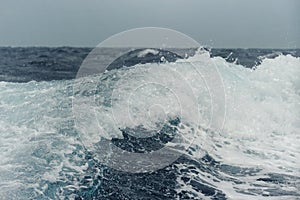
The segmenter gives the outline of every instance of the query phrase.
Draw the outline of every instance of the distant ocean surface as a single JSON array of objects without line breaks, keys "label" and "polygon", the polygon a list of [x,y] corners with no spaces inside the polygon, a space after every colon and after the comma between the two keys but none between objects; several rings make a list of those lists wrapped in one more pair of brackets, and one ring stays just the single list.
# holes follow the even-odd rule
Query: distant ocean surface
[{"label": "distant ocean surface", "polygon": [[[300,75],[300,49],[205,49],[200,52],[192,50],[173,50],[184,58],[172,63],[146,63],[127,68],[117,69],[90,77],[75,78],[83,61],[92,49],[63,47],[56,48],[40,47],[16,48],[0,46],[0,199],[118,199],[122,200],[155,199],[300,199]],[[94,153],[83,144],[79,136],[85,134],[76,127],[72,107],[74,98],[81,101],[83,108],[88,108],[85,99],[93,95],[100,109],[95,109],[97,118],[107,131],[106,133],[99,131],[99,138],[110,140],[117,146],[127,151],[143,153],[148,148],[154,148],[157,141],[161,146],[170,143],[174,134],[183,133],[196,135],[191,146],[176,161],[161,169],[144,173],[131,173],[117,170],[98,160]],[[163,105],[173,104],[172,94],[163,89],[157,90],[151,86],[145,89],[154,96],[143,97],[145,90],[139,92],[136,88],[143,83],[164,83],[172,87],[183,83],[167,72],[170,67],[186,79],[200,107],[190,108],[188,92],[179,87],[175,96],[181,95],[187,98],[185,106],[200,113],[201,124],[195,123],[194,114],[180,117],[180,110],[176,110],[176,106],[164,109],[170,113],[169,122],[161,121],[163,115],[155,110],[150,121],[144,113],[148,106],[157,101]],[[216,67],[223,84],[226,103],[225,111],[226,115],[221,133],[207,126],[211,117],[210,98],[203,80],[195,75],[194,70],[200,71],[206,67]],[[133,122],[122,117],[127,114],[126,91],[136,91],[133,104],[135,110]],[[158,133],[159,137],[142,140],[129,136],[131,132],[149,133],[146,131]],[[121,121],[119,127],[114,127],[112,119],[108,116],[112,111]],[[106,49],[104,55],[108,58],[117,54],[120,49]],[[81,119],[88,124],[95,119],[90,116],[86,116]],[[140,127],[154,127],[161,124],[159,131]],[[89,144],[95,144],[95,138],[85,138]],[[91,87],[91,83],[99,82],[96,89]],[[114,91],[119,91],[118,96],[113,96]],[[95,129],[92,122],[88,128]],[[74,86],[81,89],[74,92]],[[108,103],[114,99],[114,104]]]},{"label": "distant ocean surface", "polygon": [[[12,48],[10,47],[0,47],[0,81],[15,82],[42,81],[59,80],[72,79],[76,77],[76,74],[81,64],[84,59],[92,49],[90,48],[80,48],[60,47],[56,48],[40,47],[19,48],[17,47]],[[220,56],[230,63],[234,62],[248,68],[251,68],[260,64],[263,58],[274,58],[281,54],[285,55],[289,54],[295,57],[300,57],[300,49],[293,49],[289,50],[281,49],[211,49],[210,53],[212,57]],[[118,51],[118,49],[107,49],[107,56],[115,55]]]}]

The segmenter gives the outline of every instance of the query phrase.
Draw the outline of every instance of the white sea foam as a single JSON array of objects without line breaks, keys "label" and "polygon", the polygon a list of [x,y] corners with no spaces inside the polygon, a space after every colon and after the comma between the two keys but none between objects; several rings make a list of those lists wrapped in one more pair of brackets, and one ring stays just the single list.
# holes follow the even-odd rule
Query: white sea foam
[{"label": "white sea foam", "polygon": [[[281,55],[273,59],[265,58],[255,71],[235,64],[228,63],[220,57],[210,58],[206,51],[189,58],[180,60],[174,63],[140,65],[130,68],[111,71],[99,76],[81,78],[74,81],[65,81],[14,83],[0,82],[0,196],[6,198],[25,199],[39,197],[47,198],[62,197],[64,193],[50,184],[60,182],[64,183],[61,187],[71,191],[79,188],[79,181],[86,172],[88,164],[78,155],[83,154],[82,145],[77,139],[78,132],[85,145],[93,151],[93,145],[103,138],[122,137],[119,128],[143,126],[149,129],[159,128],[159,124],[180,115],[181,122],[197,134],[193,145],[200,150],[194,153],[194,159],[201,158],[204,150],[220,162],[241,167],[258,168],[262,170],[257,176],[239,177],[247,184],[235,185],[231,182],[222,181],[217,183],[203,174],[199,175],[232,199],[251,198],[246,194],[237,193],[237,189],[253,188],[257,177],[271,172],[299,177],[300,137],[299,98],[300,90],[300,58]],[[77,111],[76,128],[75,132],[71,103],[74,99],[82,106]],[[299,182],[288,185],[279,185],[298,193]],[[186,139],[194,139],[188,135],[192,132],[186,131]],[[186,185],[179,190],[186,189],[193,190],[190,186]],[[78,90],[73,93],[72,89],[73,83]],[[223,88],[225,99],[219,93]],[[221,80],[216,73],[212,78],[213,72],[219,72]],[[90,96],[96,99],[91,104]],[[77,156],[71,153],[77,151]],[[95,95],[95,81],[97,86]],[[49,191],[49,187],[55,188]],[[53,190],[53,194],[48,193]]]},{"label": "white sea foam", "polygon": [[138,57],[143,57],[147,55],[148,54],[157,55],[159,52],[157,50],[153,49],[146,49],[142,51],[138,54]]}]

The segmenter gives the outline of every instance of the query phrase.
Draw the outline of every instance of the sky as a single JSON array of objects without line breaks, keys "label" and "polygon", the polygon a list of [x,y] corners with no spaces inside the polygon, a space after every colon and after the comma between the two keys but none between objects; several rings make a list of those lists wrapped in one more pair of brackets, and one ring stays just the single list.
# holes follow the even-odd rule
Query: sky
[{"label": "sky", "polygon": [[300,48],[300,0],[295,0],[0,0],[0,46],[69,46],[94,47],[110,36],[129,29],[144,27],[160,27],[173,29],[189,36],[202,45],[218,48]]}]

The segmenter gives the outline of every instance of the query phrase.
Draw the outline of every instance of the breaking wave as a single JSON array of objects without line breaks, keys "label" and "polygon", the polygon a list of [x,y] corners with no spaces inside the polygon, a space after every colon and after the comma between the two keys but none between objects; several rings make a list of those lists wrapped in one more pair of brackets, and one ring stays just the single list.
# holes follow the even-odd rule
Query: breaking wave
[{"label": "breaking wave", "polygon": [[[263,58],[261,64],[252,69],[234,63],[230,63],[220,57],[211,57],[208,51],[201,51],[192,57],[178,60],[174,63],[140,64],[133,67],[114,70],[98,75],[71,80],[19,83],[0,82],[0,196],[6,199],[27,199],[34,198],[47,199],[82,196],[86,193],[94,193],[102,187],[101,177],[106,163],[101,163],[93,155],[95,144],[104,139],[123,138],[122,130],[142,127],[145,135],[140,137],[149,137],[148,132],[160,130],[171,120],[177,118],[181,121],[175,126],[177,131],[185,137],[183,141],[192,141],[187,151],[180,151],[189,161],[178,161],[169,165],[176,171],[175,198],[210,198],[251,199],[277,197],[299,197],[300,177],[299,159],[300,155],[300,120],[299,116],[300,88],[300,59],[289,55],[279,55],[274,58]],[[215,80],[210,69],[216,69],[221,79],[216,79],[216,87],[222,86],[214,92],[215,86],[207,84],[207,80]],[[79,115],[75,116],[72,107],[74,100],[80,103]],[[94,96],[94,104],[89,103],[90,96]],[[168,145],[176,145],[169,141]],[[97,87],[91,87],[96,83]]]}]

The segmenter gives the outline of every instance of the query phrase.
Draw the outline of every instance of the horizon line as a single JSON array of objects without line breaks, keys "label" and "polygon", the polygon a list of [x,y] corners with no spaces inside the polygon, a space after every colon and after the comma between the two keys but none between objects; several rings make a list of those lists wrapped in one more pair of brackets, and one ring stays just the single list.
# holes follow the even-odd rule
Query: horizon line
[{"label": "horizon line", "polygon": [[[270,49],[291,50],[300,49],[300,47],[215,47],[203,46],[201,47],[168,47],[168,48],[187,49],[200,48],[219,49]],[[7,45],[0,45],[0,48],[88,48],[92,49],[93,48],[97,48],[97,46],[91,47],[93,46],[73,46],[69,45],[53,46],[46,46],[40,45],[42,46],[35,45],[29,46],[25,46],[19,45],[21,46]],[[156,48],[154,47],[116,47],[110,46],[112,47],[100,47],[103,48]]]}]

